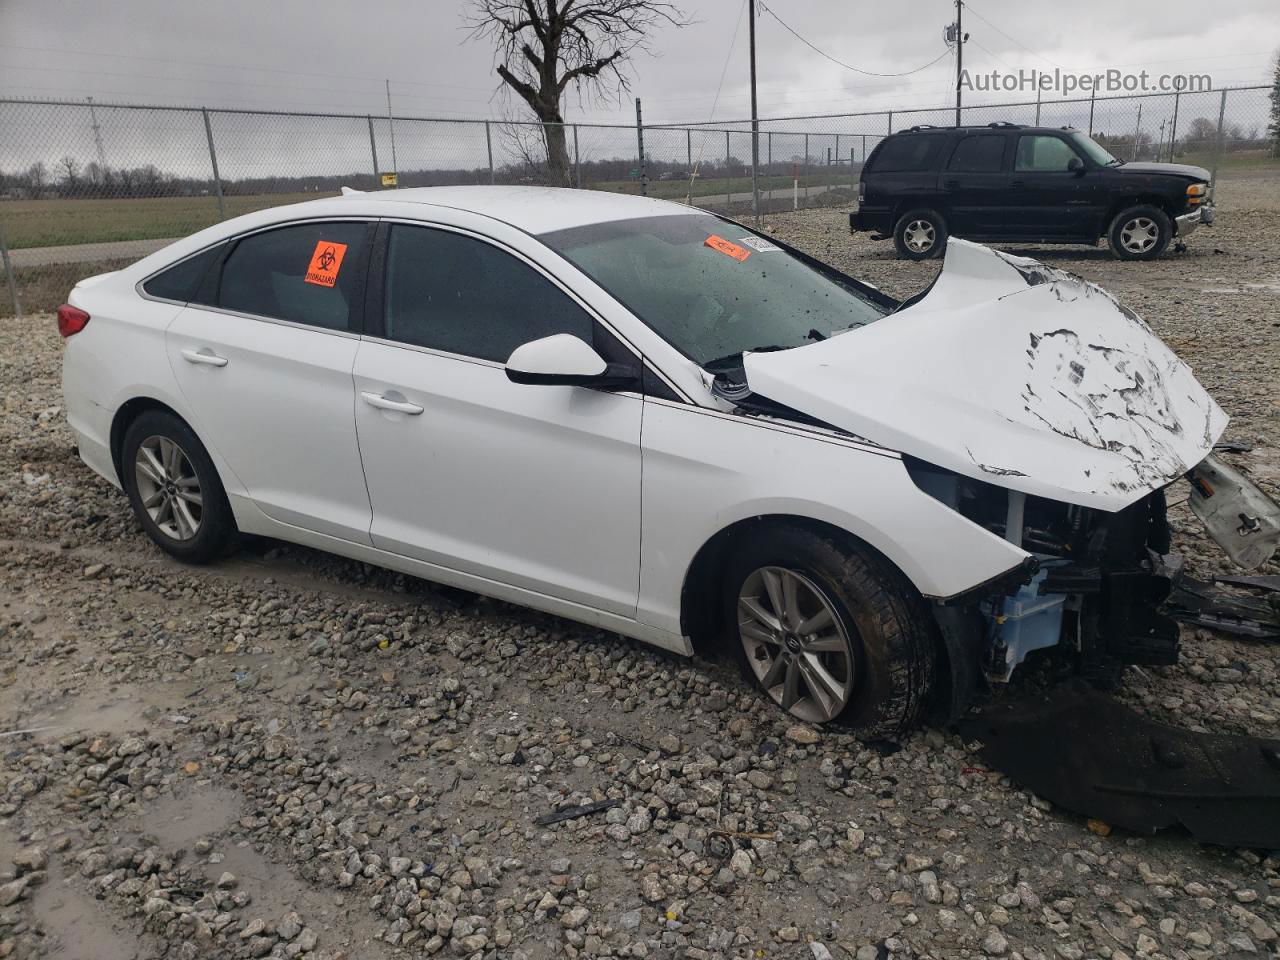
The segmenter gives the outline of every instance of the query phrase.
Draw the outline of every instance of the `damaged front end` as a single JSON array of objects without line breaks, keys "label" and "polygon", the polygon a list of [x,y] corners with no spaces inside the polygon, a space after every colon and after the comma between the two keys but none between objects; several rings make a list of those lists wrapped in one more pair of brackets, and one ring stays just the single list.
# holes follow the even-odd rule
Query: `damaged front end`
[{"label": "damaged front end", "polygon": [[916,485],[983,528],[1025,550],[1028,561],[1006,577],[936,603],[937,618],[950,648],[971,653],[953,660],[953,710],[980,678],[1005,682],[1031,651],[1063,644],[1074,650],[1087,672],[1118,664],[1172,664],[1178,659],[1178,624],[1162,610],[1180,565],[1171,555],[1165,489],[1187,476],[1192,484],[1192,508],[1235,561],[1249,567],[1265,562],[1280,542],[1280,509],[1240,474],[1210,455],[1228,419],[1181,360],[1135,314],[1098,287],[1068,273],[952,238],[943,269],[931,287],[879,321],[805,347],[746,355],[734,402],[757,413],[824,424],[900,452]]}]

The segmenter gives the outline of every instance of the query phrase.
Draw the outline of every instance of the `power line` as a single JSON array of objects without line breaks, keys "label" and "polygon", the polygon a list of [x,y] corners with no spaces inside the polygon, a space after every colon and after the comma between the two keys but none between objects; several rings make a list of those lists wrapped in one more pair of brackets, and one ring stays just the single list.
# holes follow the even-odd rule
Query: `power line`
[{"label": "power line", "polygon": [[761,9],[770,15],[786,30],[816,53],[831,62],[843,68],[863,75],[889,78],[906,76],[920,72],[935,64],[951,53],[949,48],[936,58],[922,66],[911,70],[898,73],[884,73],[866,70],[843,62],[826,53],[796,31],[780,18],[771,8],[761,3]]},{"label": "power line", "polygon": [[1046,57],[1045,57],[1002,30],[976,10],[969,2],[965,0],[965,7],[975,16],[997,32],[1013,43],[1034,56],[1059,69],[1068,69]]}]

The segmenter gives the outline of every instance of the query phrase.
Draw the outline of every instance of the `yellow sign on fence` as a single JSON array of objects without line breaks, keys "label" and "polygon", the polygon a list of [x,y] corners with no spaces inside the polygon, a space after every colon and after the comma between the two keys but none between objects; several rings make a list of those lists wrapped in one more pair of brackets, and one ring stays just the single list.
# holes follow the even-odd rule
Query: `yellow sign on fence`
[{"label": "yellow sign on fence", "polygon": [[385,172],[381,174],[381,183],[383,187],[395,187],[398,183],[398,175],[394,172]]}]

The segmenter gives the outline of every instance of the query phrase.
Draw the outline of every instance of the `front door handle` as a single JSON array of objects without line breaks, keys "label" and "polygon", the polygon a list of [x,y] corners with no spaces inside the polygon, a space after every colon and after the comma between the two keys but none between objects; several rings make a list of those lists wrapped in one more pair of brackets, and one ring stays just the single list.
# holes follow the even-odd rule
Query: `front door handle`
[{"label": "front door handle", "polygon": [[1025,181],[1021,179],[1013,179],[1010,184],[1013,187],[1025,187]]},{"label": "front door handle", "polygon": [[369,392],[362,392],[361,396],[365,402],[374,407],[415,416],[421,414],[425,409],[421,406],[407,401],[390,398],[383,395]]},{"label": "front door handle", "polygon": [[955,189],[959,187],[960,183],[958,179],[949,179],[944,181],[943,185],[945,189]]},{"label": "front door handle", "polygon": [[180,352],[186,361],[195,364],[202,364],[217,367],[225,367],[228,363],[228,359],[217,355],[207,348],[202,348],[198,351],[189,349],[184,349]]}]

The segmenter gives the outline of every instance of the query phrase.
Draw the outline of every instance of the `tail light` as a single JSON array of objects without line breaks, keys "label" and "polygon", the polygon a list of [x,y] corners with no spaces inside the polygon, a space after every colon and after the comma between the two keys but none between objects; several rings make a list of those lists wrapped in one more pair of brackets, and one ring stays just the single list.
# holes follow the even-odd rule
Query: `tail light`
[{"label": "tail light", "polygon": [[90,315],[86,312],[69,304],[62,304],[57,311],[57,320],[59,333],[63,337],[69,337],[81,331],[86,325],[90,319]]}]

